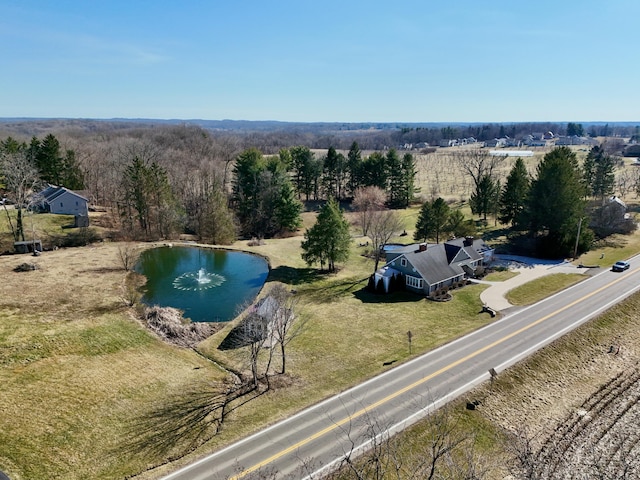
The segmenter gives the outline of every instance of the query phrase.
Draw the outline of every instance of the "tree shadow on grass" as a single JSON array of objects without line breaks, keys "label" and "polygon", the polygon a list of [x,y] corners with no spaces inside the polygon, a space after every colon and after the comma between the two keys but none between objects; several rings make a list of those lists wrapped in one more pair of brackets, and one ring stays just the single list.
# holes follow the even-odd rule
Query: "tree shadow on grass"
[{"label": "tree shadow on grass", "polygon": [[426,297],[407,291],[400,291],[384,294],[373,293],[366,286],[354,292],[354,297],[364,303],[382,303],[387,304],[400,303],[424,301]]},{"label": "tree shadow on grass", "polygon": [[310,268],[295,268],[287,266],[280,266],[270,270],[267,281],[277,281],[291,285],[297,285],[314,282],[320,278],[325,274],[316,269]]},{"label": "tree shadow on grass", "polygon": [[220,426],[219,411],[225,399],[223,389],[212,384],[201,384],[187,391],[183,391],[155,404],[140,416],[132,420],[128,426],[129,438],[113,451],[114,455],[126,454],[135,456],[144,455],[150,458],[172,460],[179,458],[194,450],[216,435]]},{"label": "tree shadow on grass", "polygon": [[511,233],[512,233],[511,229],[507,228],[501,228],[499,229],[487,230],[482,233],[482,239],[489,242],[495,241],[499,239],[503,239],[508,238]]},{"label": "tree shadow on grass", "polygon": [[246,383],[235,384],[226,382],[214,383],[201,382],[157,402],[146,411],[131,420],[127,426],[128,438],[109,453],[116,457],[128,456],[145,457],[151,463],[156,462],[153,468],[176,460],[192,452],[210,440],[219,433],[228,415],[267,392],[268,388],[263,386],[258,388]]},{"label": "tree shadow on grass", "polygon": [[310,285],[305,288],[300,290],[300,293],[304,294],[305,299],[318,303],[329,303],[340,297],[352,294],[367,284],[369,278],[357,278],[352,277],[338,280],[334,279],[327,280],[326,282],[315,285]]}]

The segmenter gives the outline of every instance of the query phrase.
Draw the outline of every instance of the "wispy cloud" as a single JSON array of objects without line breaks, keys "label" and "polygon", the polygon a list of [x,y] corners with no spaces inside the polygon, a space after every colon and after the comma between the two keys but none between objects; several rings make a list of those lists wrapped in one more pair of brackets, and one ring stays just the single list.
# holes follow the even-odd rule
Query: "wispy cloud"
[{"label": "wispy cloud", "polygon": [[[25,43],[29,44],[32,52],[37,52],[51,60],[58,58],[63,59],[67,62],[76,62],[82,64],[98,64],[146,67],[169,62],[172,58],[157,47],[151,47],[135,41],[131,42],[88,34],[80,31],[64,31],[40,27],[27,29],[12,25],[0,25],[0,38],[4,37],[5,44],[14,42],[18,46]],[[37,61],[41,59],[35,58],[31,60]]]},{"label": "wispy cloud", "polygon": [[70,44],[77,42],[76,50],[84,53],[88,55],[97,55],[100,60],[112,63],[118,63],[131,65],[146,66],[164,63],[170,60],[170,57],[156,49],[134,43],[129,43],[101,38],[84,34],[79,34],[75,35],[66,35],[65,39]]}]

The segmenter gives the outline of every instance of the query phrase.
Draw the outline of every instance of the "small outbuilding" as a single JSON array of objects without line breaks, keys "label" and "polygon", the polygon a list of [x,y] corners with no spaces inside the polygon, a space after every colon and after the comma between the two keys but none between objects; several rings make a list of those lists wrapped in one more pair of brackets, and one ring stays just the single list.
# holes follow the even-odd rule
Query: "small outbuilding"
[{"label": "small outbuilding", "polygon": [[14,242],[14,249],[16,253],[21,254],[31,253],[38,252],[42,252],[42,245],[40,240],[29,240],[27,241],[20,241]]}]

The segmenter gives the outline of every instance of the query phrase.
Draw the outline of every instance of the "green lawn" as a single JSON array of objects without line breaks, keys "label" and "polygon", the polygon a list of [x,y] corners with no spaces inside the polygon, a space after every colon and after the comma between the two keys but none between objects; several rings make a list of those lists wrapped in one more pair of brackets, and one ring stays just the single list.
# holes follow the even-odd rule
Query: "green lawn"
[{"label": "green lawn", "polygon": [[584,275],[578,274],[552,274],[534,280],[511,290],[507,292],[506,297],[509,302],[514,305],[527,305],[532,304],[541,300],[568,287],[585,279]]},{"label": "green lawn", "polygon": [[500,282],[505,281],[514,277],[520,274],[520,272],[518,272],[507,270],[503,270],[501,271],[496,271],[489,274],[484,277],[483,280],[495,282]]}]

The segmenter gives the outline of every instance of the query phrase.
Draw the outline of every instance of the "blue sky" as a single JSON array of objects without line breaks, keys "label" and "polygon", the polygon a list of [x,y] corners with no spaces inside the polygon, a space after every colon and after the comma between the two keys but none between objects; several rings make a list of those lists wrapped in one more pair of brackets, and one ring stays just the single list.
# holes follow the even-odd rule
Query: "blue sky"
[{"label": "blue sky", "polygon": [[235,1],[153,0],[66,1],[0,0],[0,117],[145,118],[212,119],[349,122],[503,122],[536,121],[640,121],[640,0],[447,1],[407,0],[400,2],[332,0]]}]

